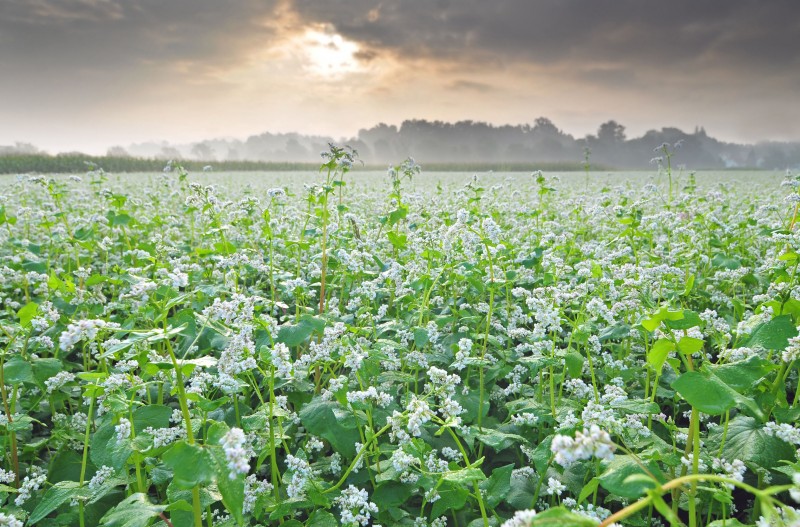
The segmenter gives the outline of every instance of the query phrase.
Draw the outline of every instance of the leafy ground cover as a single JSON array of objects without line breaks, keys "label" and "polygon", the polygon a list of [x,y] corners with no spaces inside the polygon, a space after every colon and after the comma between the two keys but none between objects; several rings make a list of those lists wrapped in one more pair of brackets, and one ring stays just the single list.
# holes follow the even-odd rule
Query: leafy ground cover
[{"label": "leafy ground cover", "polygon": [[607,525],[798,525],[800,492],[797,387],[800,239],[797,234],[798,178],[771,174],[707,176],[672,172],[670,146],[663,146],[663,165],[645,179],[580,174],[567,183],[541,173],[427,180],[411,160],[389,169],[387,176],[358,176],[353,152],[332,147],[317,175],[300,182],[292,175],[277,184],[192,173],[171,165],[159,176],[114,178],[98,170],[79,177],[22,176],[3,180],[1,209],[0,525],[216,526],[273,525],[318,527],[368,525],[450,526]]}]

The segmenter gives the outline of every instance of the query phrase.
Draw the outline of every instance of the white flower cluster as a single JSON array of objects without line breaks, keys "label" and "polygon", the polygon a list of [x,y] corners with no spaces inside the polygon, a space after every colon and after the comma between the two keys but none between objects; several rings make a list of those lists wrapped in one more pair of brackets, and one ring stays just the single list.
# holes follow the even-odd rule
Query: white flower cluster
[{"label": "white flower cluster", "polygon": [[[712,469],[718,472],[722,472],[727,476],[736,481],[742,482],[747,468],[743,461],[735,458],[731,463],[722,458],[714,458],[712,461]],[[732,490],[734,486],[730,484],[726,485]]]},{"label": "white flower cluster", "polygon": [[243,513],[246,514],[251,513],[254,509],[256,502],[261,495],[269,494],[274,488],[270,482],[263,480],[258,480],[255,474],[250,474],[245,480],[243,508]]},{"label": "white flower cluster", "polygon": [[15,479],[15,474],[11,471],[0,468],[0,483],[4,483],[8,484],[12,483]]},{"label": "white flower cluster", "polygon": [[45,482],[47,478],[47,472],[40,467],[32,466],[28,475],[23,480],[19,489],[18,494],[14,502],[18,506],[22,506],[31,497],[32,493],[40,488]]},{"label": "white flower cluster", "polygon": [[428,422],[433,417],[433,413],[425,400],[417,398],[414,394],[408,406],[408,419],[407,428],[408,432],[411,436],[418,437],[422,434],[421,426]]},{"label": "white flower cluster", "polygon": [[109,478],[114,475],[115,472],[113,468],[105,465],[102,465],[97,471],[90,481],[88,485],[89,489],[94,491],[98,489]]},{"label": "white flower cluster", "polygon": [[283,343],[276,343],[271,352],[271,359],[272,363],[275,368],[275,372],[279,378],[292,378],[294,374],[293,366],[291,360],[291,356],[289,348]]},{"label": "white flower cluster", "polygon": [[529,527],[531,523],[536,515],[536,511],[531,509],[516,512],[513,517],[503,523],[500,527]]},{"label": "white flower cluster", "polygon": [[181,426],[172,427],[159,428],[147,427],[142,431],[153,436],[153,448],[158,448],[169,445],[178,440],[185,437],[187,433],[185,428]]},{"label": "white flower cluster", "polygon": [[465,368],[467,364],[466,361],[469,358],[471,350],[473,346],[473,341],[468,338],[461,338],[458,343],[458,350],[455,355],[455,359],[451,366],[453,368],[457,370],[461,370]]},{"label": "white flower cluster", "polygon": [[46,388],[47,393],[50,394],[56,390],[60,389],[62,387],[66,384],[75,380],[75,375],[69,372],[61,371],[54,376],[44,381]]},{"label": "white flower cluster", "polygon": [[0,527],[23,527],[23,522],[11,515],[0,511]]},{"label": "white flower cluster", "polygon": [[292,473],[288,484],[286,488],[287,494],[290,498],[304,498],[306,485],[314,475],[314,471],[306,460],[289,454],[286,459],[287,463],[287,469]]},{"label": "white flower cluster", "polygon": [[399,448],[393,452],[390,459],[393,467],[400,475],[400,481],[404,483],[416,483],[420,476],[410,471],[415,466],[420,466],[420,461],[418,458],[407,453],[401,448]]},{"label": "white flower cluster", "polygon": [[790,363],[800,358],[800,336],[796,336],[789,339],[789,344],[784,350],[781,355],[782,361],[786,363]]},{"label": "white flower cluster", "polygon": [[595,457],[608,460],[612,459],[615,446],[608,433],[602,430],[597,425],[592,425],[590,429],[576,432],[575,438],[559,434],[554,437],[551,444],[551,450],[555,455],[555,461],[562,466],[566,467],[579,460],[583,460]]},{"label": "white flower cluster", "polygon": [[81,340],[86,340],[91,341],[96,337],[100,330],[108,329],[109,330],[119,329],[119,324],[113,323],[100,319],[85,319],[68,325],[66,330],[61,333],[59,340],[60,349],[63,351],[68,351]]},{"label": "white flower cluster", "polygon": [[342,525],[349,526],[355,525],[368,526],[372,514],[376,515],[378,511],[377,505],[369,501],[369,496],[366,490],[351,485],[334,499],[334,503],[340,507],[341,511],[341,519]]},{"label": "white flower cluster", "polygon": [[566,488],[566,487],[562,482],[555,478],[551,477],[548,480],[547,488],[545,492],[549,495],[553,495],[560,496]]},{"label": "white flower cluster", "polygon": [[221,444],[224,450],[230,473],[229,475],[230,479],[235,479],[240,474],[246,474],[249,470],[249,457],[244,447],[246,439],[242,429],[234,427],[225,434],[221,440]]},{"label": "white flower cluster", "polygon": [[367,404],[367,403],[371,403],[379,407],[384,408],[391,404],[392,400],[392,396],[384,392],[378,392],[374,386],[370,386],[367,390],[347,392],[346,396],[347,400],[351,404],[355,402]]},{"label": "white flower cluster", "polygon": [[769,422],[765,424],[763,431],[770,435],[778,438],[788,443],[796,445],[800,445],[800,429],[787,423],[778,424],[774,422]]},{"label": "white flower cluster", "polygon": [[132,428],[131,423],[128,419],[123,417],[124,418],[120,418],[119,423],[115,427],[117,442],[121,442],[131,437],[131,430]]}]

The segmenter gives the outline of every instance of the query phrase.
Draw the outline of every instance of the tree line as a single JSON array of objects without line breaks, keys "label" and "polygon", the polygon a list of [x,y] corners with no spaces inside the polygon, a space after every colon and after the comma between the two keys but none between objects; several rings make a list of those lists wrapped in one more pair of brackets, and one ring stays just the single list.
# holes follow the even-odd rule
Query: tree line
[{"label": "tree line", "polygon": [[167,159],[179,160],[190,169],[197,170],[210,163],[218,170],[288,170],[319,162],[319,153],[328,149],[328,143],[346,144],[358,150],[360,159],[369,165],[382,166],[410,156],[424,166],[436,166],[440,168],[481,167],[488,169],[521,169],[555,167],[562,170],[581,169],[585,166],[626,169],[647,168],[659,153],[655,152],[662,144],[677,145],[673,162],[694,169],[751,168],[784,170],[800,167],[800,143],[763,142],[755,144],[740,144],[724,142],[710,136],[700,126],[690,133],[671,127],[648,131],[640,137],[628,138],[624,125],[612,120],[601,124],[596,133],[579,139],[561,130],[549,119],[541,117],[529,124],[499,125],[470,120],[451,123],[442,121],[406,120],[398,126],[382,123],[361,130],[352,138],[339,138],[291,133],[264,133],[244,139],[215,139],[186,144],[144,143],[110,148],[107,156],[94,158],[78,153],[45,156],[31,145],[0,146],[0,172],[82,171],[87,161],[96,163],[109,171],[153,171]]}]

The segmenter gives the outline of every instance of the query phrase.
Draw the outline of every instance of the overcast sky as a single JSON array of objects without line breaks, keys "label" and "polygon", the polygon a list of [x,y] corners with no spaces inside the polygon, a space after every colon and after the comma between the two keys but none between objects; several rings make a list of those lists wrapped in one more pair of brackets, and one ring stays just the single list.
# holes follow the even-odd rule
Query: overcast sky
[{"label": "overcast sky", "polygon": [[110,146],[150,140],[184,142],[216,137],[241,137],[266,131],[316,133],[343,137],[380,122],[399,124],[403,119],[482,120],[498,124],[530,123],[538,116],[550,117],[559,128],[578,137],[595,132],[600,123],[615,118],[635,137],[652,128],[675,126],[691,131],[699,124],[712,136],[731,141],[800,140],[800,1],[794,0],[205,0],[1,0],[0,9],[0,145],[24,140],[51,151],[80,150],[101,154]]}]

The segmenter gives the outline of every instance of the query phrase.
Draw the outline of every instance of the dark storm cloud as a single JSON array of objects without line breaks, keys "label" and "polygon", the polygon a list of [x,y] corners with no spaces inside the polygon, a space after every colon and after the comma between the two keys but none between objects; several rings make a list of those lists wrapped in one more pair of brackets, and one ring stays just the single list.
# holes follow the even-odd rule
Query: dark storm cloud
[{"label": "dark storm cloud", "polygon": [[800,3],[795,0],[760,1],[750,0],[675,0],[654,2],[639,0],[437,0],[372,1],[368,0],[295,0],[295,8],[303,18],[333,24],[343,35],[376,48],[392,50],[401,55],[438,59],[486,61],[521,60],[539,63],[604,61],[631,64],[648,69],[714,60],[725,67],[748,66],[786,68],[799,65],[800,50],[795,38],[800,32]]}]

